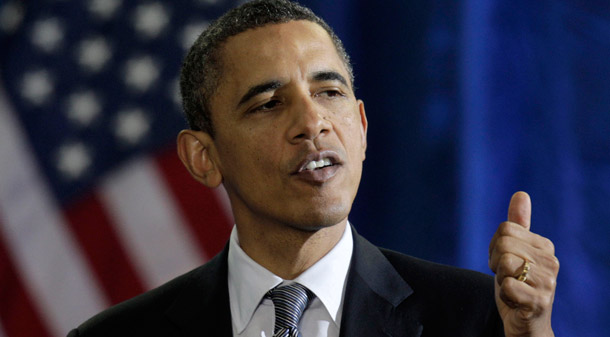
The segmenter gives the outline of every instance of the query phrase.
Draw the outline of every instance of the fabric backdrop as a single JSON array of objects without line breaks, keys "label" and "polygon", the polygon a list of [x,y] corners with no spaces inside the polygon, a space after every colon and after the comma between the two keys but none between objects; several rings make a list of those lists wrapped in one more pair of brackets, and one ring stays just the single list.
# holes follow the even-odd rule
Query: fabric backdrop
[{"label": "fabric backdrop", "polygon": [[[526,190],[533,199],[532,230],[553,240],[561,264],[552,322],[558,336],[609,336],[610,292],[605,285],[610,277],[610,62],[610,6],[606,1],[439,0],[425,1],[302,0],[335,28],[353,59],[358,97],[364,99],[369,123],[369,144],[361,186],[350,219],[359,232],[376,244],[428,259],[487,272],[487,245],[498,224],[505,220],[509,198],[516,190]],[[61,336],[78,323],[103,308],[155,286],[211,258],[224,244],[232,223],[224,192],[196,186],[178,161],[174,150],[176,132],[184,127],[177,95],[176,75],[187,47],[205,25],[236,3],[228,0],[156,1],[89,0],[85,1],[0,1],[0,337],[35,336]]]}]

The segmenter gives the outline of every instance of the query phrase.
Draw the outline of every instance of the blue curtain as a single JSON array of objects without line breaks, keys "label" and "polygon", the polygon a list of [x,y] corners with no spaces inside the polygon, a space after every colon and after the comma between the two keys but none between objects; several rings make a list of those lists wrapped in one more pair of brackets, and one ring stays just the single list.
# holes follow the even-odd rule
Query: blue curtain
[{"label": "blue curtain", "polygon": [[610,336],[610,292],[607,285],[610,278],[610,3],[599,1],[524,1],[520,0],[404,1],[373,2],[343,0],[329,4],[322,1],[303,1],[329,21],[344,41],[354,61],[357,95],[364,100],[370,125],[369,144],[362,185],[350,219],[359,231],[377,244],[436,261],[487,272],[487,246],[498,224],[505,220],[509,198],[517,189],[529,192],[533,201],[532,230],[554,241],[561,265],[554,308],[553,324],[558,335],[575,336]]}]

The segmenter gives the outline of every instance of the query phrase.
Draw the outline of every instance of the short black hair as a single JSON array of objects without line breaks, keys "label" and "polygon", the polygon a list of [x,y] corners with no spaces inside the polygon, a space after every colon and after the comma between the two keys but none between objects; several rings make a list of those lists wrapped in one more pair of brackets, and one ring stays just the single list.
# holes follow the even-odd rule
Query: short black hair
[{"label": "short black hair", "polygon": [[221,76],[222,60],[219,52],[223,43],[229,38],[250,29],[261,27],[270,24],[277,24],[300,20],[305,20],[318,24],[329,34],[339,55],[347,68],[353,89],[353,70],[348,56],[341,41],[325,21],[313,13],[310,9],[288,0],[255,0],[244,4],[229,11],[212,23],[198,38],[190,49],[183,62],[180,77],[180,89],[183,102],[183,107],[189,127],[193,130],[204,131],[214,137],[214,130],[209,107],[209,102],[217,87]]}]

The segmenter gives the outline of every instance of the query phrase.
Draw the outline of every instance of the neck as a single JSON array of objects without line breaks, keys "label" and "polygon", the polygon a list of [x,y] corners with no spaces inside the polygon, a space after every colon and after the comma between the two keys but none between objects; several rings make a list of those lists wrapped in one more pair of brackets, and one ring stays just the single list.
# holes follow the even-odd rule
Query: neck
[{"label": "neck", "polygon": [[347,223],[347,218],[338,224],[313,231],[308,231],[283,225],[270,228],[266,226],[243,226],[237,225],[240,246],[249,257],[265,268],[283,279],[291,280],[297,277],[327,254],[337,243],[343,234]]}]

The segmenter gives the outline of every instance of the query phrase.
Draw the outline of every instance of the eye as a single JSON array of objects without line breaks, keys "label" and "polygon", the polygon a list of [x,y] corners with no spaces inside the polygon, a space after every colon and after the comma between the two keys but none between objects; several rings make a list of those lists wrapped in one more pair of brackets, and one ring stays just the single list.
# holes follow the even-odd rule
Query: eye
[{"label": "eye", "polygon": [[320,92],[315,95],[318,96],[331,98],[342,97],[346,96],[339,90],[335,89],[328,89],[330,90],[325,90]]},{"label": "eye", "polygon": [[275,108],[280,104],[281,104],[281,100],[273,99],[261,105],[257,106],[250,110],[250,113],[261,112],[271,110]]}]

